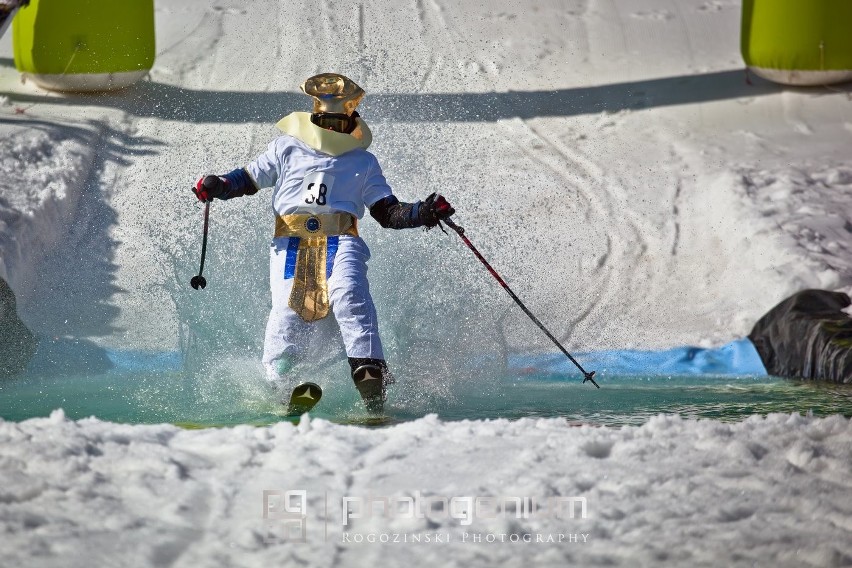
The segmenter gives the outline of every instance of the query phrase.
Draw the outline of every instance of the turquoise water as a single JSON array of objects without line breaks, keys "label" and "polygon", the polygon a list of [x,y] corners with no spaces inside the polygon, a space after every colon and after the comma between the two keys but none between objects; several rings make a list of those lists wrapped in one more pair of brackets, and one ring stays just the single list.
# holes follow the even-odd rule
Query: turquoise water
[{"label": "turquoise water", "polygon": [[[598,372],[599,389],[581,382],[581,377],[563,358],[551,354],[510,358],[507,372],[500,375],[462,374],[452,380],[416,381],[400,376],[390,395],[386,423],[402,422],[434,413],[446,420],[540,417],[561,417],[571,421],[610,425],[639,424],[659,413],[678,414],[685,417],[740,420],[750,415],[774,412],[852,416],[852,386],[768,377],[745,345],[736,342],[715,350],[683,348],[657,352],[626,351],[581,354],[580,359]],[[199,375],[183,371],[179,354],[148,354],[127,352],[107,354],[102,371],[49,373],[33,370],[18,378],[0,382],[0,418],[15,421],[46,415],[61,407],[71,419],[93,416],[103,420],[130,423],[173,423],[189,426],[248,424],[271,424],[285,419],[279,395],[268,386],[259,367],[250,361],[233,361],[210,374]],[[367,417],[342,364],[321,375],[306,377],[324,386],[324,398],[311,415],[343,423],[361,423]]]}]

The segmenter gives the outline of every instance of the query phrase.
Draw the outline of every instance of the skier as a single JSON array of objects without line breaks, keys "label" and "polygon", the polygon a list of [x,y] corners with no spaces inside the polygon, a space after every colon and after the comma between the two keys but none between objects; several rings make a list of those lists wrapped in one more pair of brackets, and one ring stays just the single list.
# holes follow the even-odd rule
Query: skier
[{"label": "skier", "polygon": [[270,256],[270,278],[272,306],[266,329],[263,358],[268,380],[285,389],[296,381],[288,372],[307,354],[306,336],[311,324],[332,312],[339,326],[355,384],[369,411],[381,412],[386,396],[386,385],[393,382],[382,348],[376,314],[366,275],[370,251],[357,230],[366,208],[382,227],[396,229],[435,226],[455,212],[443,196],[433,193],[424,200],[405,204],[394,196],[374,155],[366,150],[372,139],[371,131],[356,110],[365,92],[351,80],[339,74],[325,73],[308,78],[300,89],[313,99],[313,112],[292,112],[275,125],[284,133],[269,144],[268,149],[245,167],[220,176],[210,175],[199,178],[193,190],[199,200],[226,199],[255,194],[262,188],[271,187],[275,226]]}]

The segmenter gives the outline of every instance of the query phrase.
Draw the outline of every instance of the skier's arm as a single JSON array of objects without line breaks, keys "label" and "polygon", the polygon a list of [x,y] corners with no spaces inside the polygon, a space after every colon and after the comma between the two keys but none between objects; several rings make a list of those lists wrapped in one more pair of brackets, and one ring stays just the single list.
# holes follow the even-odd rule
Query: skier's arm
[{"label": "skier's arm", "polygon": [[391,195],[380,200],[370,207],[370,213],[379,223],[384,228],[398,229],[411,228],[422,226],[420,221],[419,210],[422,202],[410,203],[401,203],[396,197]]},{"label": "skier's arm", "polygon": [[454,210],[451,206],[442,196],[433,193],[426,200],[413,203],[400,202],[393,194],[383,174],[378,161],[373,158],[368,168],[363,191],[364,202],[368,205],[371,214],[383,228],[399,229],[412,228],[424,226],[431,227],[436,226],[439,220],[447,218],[453,214]]},{"label": "skier's arm", "polygon": [[433,227],[437,225],[439,221],[449,217],[456,212],[442,195],[433,193],[423,201],[418,201],[414,203],[402,203],[393,195],[383,198],[370,207],[370,214],[379,222],[382,227],[394,229],[415,228],[420,226]]},{"label": "skier's arm", "polygon": [[244,168],[239,168],[223,175],[210,175],[201,177],[193,190],[200,201],[210,201],[215,198],[225,200],[257,193],[260,188],[274,186],[280,172],[279,146],[281,137],[270,142],[268,149]]},{"label": "skier's arm", "polygon": [[213,198],[225,200],[246,195],[250,195],[257,193],[258,189],[250,175],[241,167],[221,176],[209,175],[199,178],[193,191],[201,202],[212,201]]}]

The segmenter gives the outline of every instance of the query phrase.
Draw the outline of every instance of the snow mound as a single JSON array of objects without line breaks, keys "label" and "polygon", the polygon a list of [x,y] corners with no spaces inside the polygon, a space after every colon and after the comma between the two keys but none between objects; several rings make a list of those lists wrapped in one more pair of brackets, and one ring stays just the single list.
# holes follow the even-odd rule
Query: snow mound
[{"label": "snow mound", "polygon": [[[0,139],[0,274],[16,291],[28,288],[28,280],[34,277],[33,273],[43,255],[62,238],[72,221],[83,187],[89,176],[95,149],[86,142],[91,142],[92,131],[84,128],[76,129],[48,125],[12,131],[10,135]],[[78,136],[82,131],[90,135],[85,137]]]},{"label": "snow mound", "polygon": [[[48,566],[171,566],[368,565],[446,565],[473,565],[478,559],[505,566],[521,555],[534,565],[812,565],[845,565],[852,561],[852,443],[852,420],[837,416],[823,419],[778,413],[733,424],[660,415],[642,426],[617,429],[574,425],[552,418],[441,423],[434,415],[381,430],[339,425],[316,419],[259,428],[244,426],[226,429],[184,430],[171,425],[122,425],[91,419],[70,422],[59,409],[49,417],[17,423],[0,422],[0,550],[7,565]],[[573,499],[574,514],[542,515],[541,503]],[[295,517],[276,507],[284,497]]]}]

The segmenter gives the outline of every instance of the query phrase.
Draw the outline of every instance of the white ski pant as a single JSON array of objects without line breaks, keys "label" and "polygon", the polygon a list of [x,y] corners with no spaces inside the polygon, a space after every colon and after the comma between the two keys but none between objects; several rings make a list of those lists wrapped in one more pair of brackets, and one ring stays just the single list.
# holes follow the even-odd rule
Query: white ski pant
[{"label": "white ski pant", "polygon": [[[348,235],[328,238],[328,266],[332,272],[327,278],[331,311],[339,327],[347,356],[353,358],[369,358],[384,359],[375,307],[370,294],[367,276],[367,262],[370,257],[370,251],[362,238]],[[310,342],[318,337],[313,328],[323,321],[307,323],[288,305],[293,282],[291,274],[294,265],[297,246],[296,238],[278,237],[273,239],[270,255],[270,283],[272,306],[266,329],[263,359],[269,380],[284,379],[277,375],[277,360],[285,358],[295,362],[304,359],[309,350]]]}]

